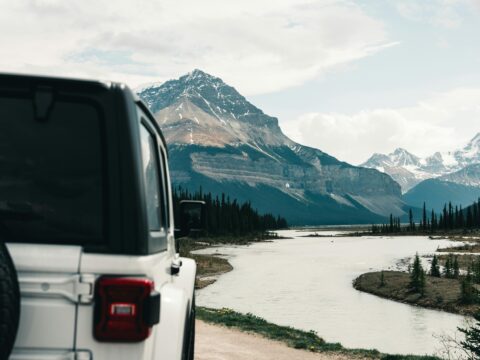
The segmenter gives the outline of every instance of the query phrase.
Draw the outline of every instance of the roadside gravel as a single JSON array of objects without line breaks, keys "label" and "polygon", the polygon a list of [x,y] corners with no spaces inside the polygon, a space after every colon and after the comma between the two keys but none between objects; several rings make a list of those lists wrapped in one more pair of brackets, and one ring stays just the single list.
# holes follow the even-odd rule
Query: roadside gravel
[{"label": "roadside gravel", "polygon": [[299,350],[291,348],[280,342],[269,340],[258,335],[243,332],[221,326],[213,325],[197,320],[196,325],[196,333],[195,356],[195,360],[297,360],[338,360],[363,359],[341,354],[327,353],[314,353],[303,350]]}]

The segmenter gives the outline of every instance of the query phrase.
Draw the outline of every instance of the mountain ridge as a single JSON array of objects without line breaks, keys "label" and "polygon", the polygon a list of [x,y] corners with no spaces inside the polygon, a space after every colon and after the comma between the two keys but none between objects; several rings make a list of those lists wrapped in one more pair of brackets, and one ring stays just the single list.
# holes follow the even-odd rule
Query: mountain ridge
[{"label": "mountain ridge", "polygon": [[[421,158],[405,150],[400,148],[388,154],[375,153],[366,161],[359,166],[373,168],[388,174],[402,186],[402,192],[406,193],[424,180],[434,178],[466,185],[480,186],[480,172],[473,168],[469,171],[466,168],[480,163],[480,131],[462,148],[453,151],[445,152],[437,152],[427,157]],[[468,171],[469,180],[465,180]]]},{"label": "mountain ridge", "polygon": [[[164,134],[170,149],[170,163],[173,182],[183,186],[211,188],[216,192],[233,188],[240,194],[265,211],[281,214],[289,220],[296,219],[297,223],[302,221],[295,213],[302,213],[304,223],[344,222],[347,215],[359,222],[379,221],[392,213],[396,215],[404,215],[403,204],[400,198],[400,186],[387,175],[374,170],[355,166],[342,162],[318,149],[307,147],[292,141],[280,129],[277,118],[269,116],[220,79],[197,69],[179,79],[167,81],[162,85],[145,88],[139,95],[151,109]],[[258,193],[260,188],[270,195],[266,204],[255,200],[266,197]],[[324,209],[329,209],[329,214],[322,213]]]}]

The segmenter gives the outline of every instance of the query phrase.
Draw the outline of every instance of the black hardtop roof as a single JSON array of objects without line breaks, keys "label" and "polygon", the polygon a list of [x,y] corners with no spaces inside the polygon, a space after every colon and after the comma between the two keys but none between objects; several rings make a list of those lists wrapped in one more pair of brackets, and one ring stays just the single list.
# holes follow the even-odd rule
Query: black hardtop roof
[{"label": "black hardtop roof", "polygon": [[25,88],[29,88],[33,90],[38,86],[50,86],[59,89],[65,88],[66,90],[98,92],[107,91],[119,90],[124,92],[128,92],[133,99],[142,109],[151,120],[154,125],[158,130],[165,149],[167,149],[167,145],[163,133],[148,107],[142,99],[124,83],[84,79],[62,77],[35,75],[24,74],[4,73],[0,73],[0,89],[5,86],[19,86]]},{"label": "black hardtop roof", "polygon": [[13,85],[29,87],[32,86],[43,85],[57,87],[68,87],[69,89],[76,88],[80,90],[88,88],[90,91],[96,89],[99,91],[103,91],[111,89],[115,87],[124,88],[129,88],[121,83],[118,83],[86,79],[73,78],[49,76],[7,73],[0,73],[0,86],[9,85]]}]

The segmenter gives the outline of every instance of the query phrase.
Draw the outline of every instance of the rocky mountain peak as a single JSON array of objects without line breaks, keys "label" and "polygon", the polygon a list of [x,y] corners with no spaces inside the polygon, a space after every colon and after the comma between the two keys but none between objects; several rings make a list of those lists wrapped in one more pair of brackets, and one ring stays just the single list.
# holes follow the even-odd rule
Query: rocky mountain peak
[{"label": "rocky mountain peak", "polygon": [[[469,171],[461,171],[462,169],[476,164],[480,164],[480,133],[477,133],[464,147],[455,151],[441,153],[437,152],[430,156],[422,158],[416,156],[401,148],[396,149],[392,154],[384,155],[375,153],[364,163],[361,166],[378,169],[387,173],[394,179],[402,185],[403,191],[407,191],[421,181],[427,179],[441,177],[462,184],[480,184],[480,173],[476,171],[477,167],[469,168]],[[452,173],[452,176],[445,176]],[[478,176],[477,180],[474,178]]]},{"label": "rocky mountain peak", "polygon": [[468,143],[464,148],[455,152],[455,158],[460,162],[468,162],[468,160],[472,160],[476,162],[480,160],[480,133],[477,133]]},{"label": "rocky mountain peak", "polygon": [[416,156],[410,153],[406,150],[402,148],[398,148],[394,150],[394,151],[387,155],[378,153],[374,153],[367,161],[359,166],[368,167],[385,167],[408,166],[414,166],[418,165],[420,159]]},{"label": "rocky mountain peak", "polygon": [[265,114],[259,109],[253,105],[233,87],[228,85],[221,79],[206,73],[196,68],[191,72],[177,79],[168,81],[163,84],[151,86],[140,91],[139,95],[154,113],[165,134],[168,141],[179,144],[194,144],[221,147],[229,145],[249,144],[253,146],[257,146],[286,144],[290,142],[283,134],[278,125],[278,120]]},{"label": "rocky mountain peak", "polygon": [[410,153],[406,150],[402,148],[396,148],[393,153],[389,154],[389,156],[394,164],[397,166],[414,166],[418,165],[419,159],[418,157]]},{"label": "rocky mountain peak", "polygon": [[207,113],[219,119],[220,123],[227,122],[231,119],[263,125],[275,126],[279,124],[277,119],[266,115],[259,109],[253,105],[233,87],[228,85],[221,79],[197,69],[191,72],[175,80],[171,80],[159,85],[155,85],[146,88],[140,91],[139,95],[147,104],[154,113],[158,112],[167,107],[187,101],[192,103]]},{"label": "rocky mountain peak", "polygon": [[474,145],[478,147],[479,145],[480,147],[480,132],[478,132],[470,141],[468,145],[466,146],[472,146]]}]

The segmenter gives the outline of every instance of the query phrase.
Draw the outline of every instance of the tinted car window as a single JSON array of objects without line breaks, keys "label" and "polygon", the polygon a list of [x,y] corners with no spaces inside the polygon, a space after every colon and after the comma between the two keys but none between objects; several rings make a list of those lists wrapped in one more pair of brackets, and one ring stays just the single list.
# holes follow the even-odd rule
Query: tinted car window
[{"label": "tinted car window", "polygon": [[6,233],[13,241],[57,243],[99,242],[103,240],[104,218],[101,130],[101,114],[95,104],[74,98],[60,99],[53,101],[47,115],[40,119],[32,98],[8,97],[0,94],[0,234]]},{"label": "tinted car window", "polygon": [[158,156],[155,140],[149,130],[142,124],[140,128],[141,144],[144,176],[145,180],[145,192],[149,230],[152,231],[165,231],[164,222],[162,218],[161,203],[163,200],[160,191],[160,182]]}]

